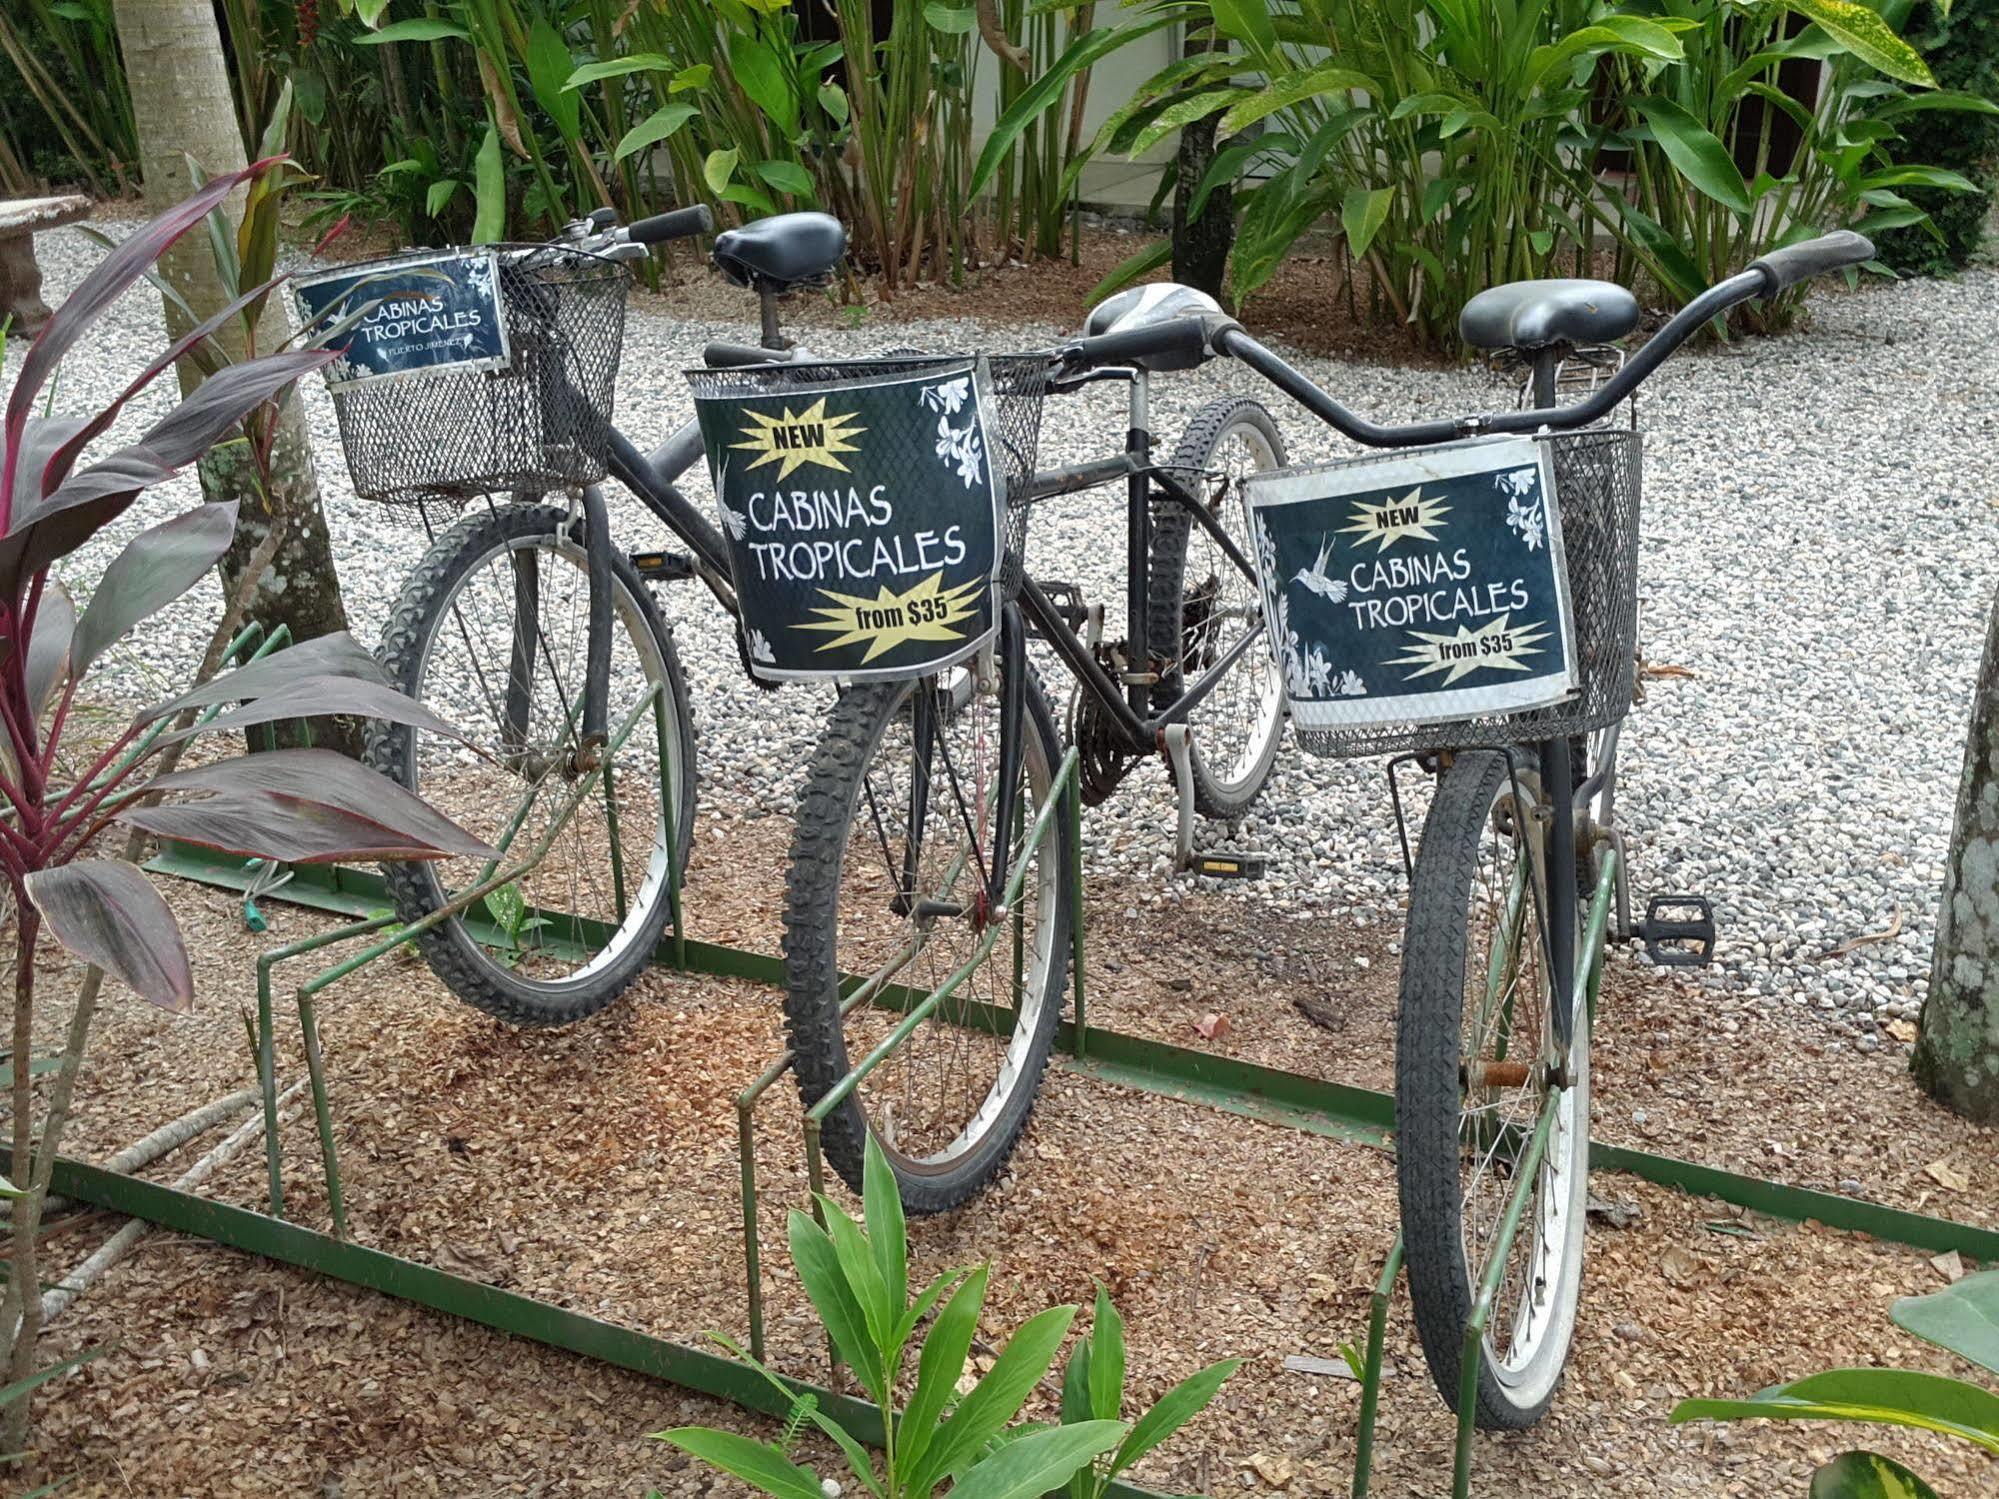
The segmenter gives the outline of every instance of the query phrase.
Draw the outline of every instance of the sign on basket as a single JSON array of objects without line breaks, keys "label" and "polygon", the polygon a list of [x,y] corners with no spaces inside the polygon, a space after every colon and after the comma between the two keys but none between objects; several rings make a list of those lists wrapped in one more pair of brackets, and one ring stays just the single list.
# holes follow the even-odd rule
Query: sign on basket
[{"label": "sign on basket", "polygon": [[325,371],[328,386],[335,392],[378,381],[460,371],[507,367],[511,362],[509,335],[499,285],[497,256],[493,252],[451,253],[326,274],[293,283],[302,320],[308,329],[334,324],[366,308],[355,324],[332,342],[342,353]]},{"label": "sign on basket", "polygon": [[1243,489],[1273,647],[1300,730],[1430,723],[1516,713],[1561,702],[1575,690],[1573,625],[1552,472],[1544,442],[1520,438],[1474,440],[1401,454],[1248,477]]},{"label": "sign on basket", "polygon": [[990,451],[992,385],[983,361],[966,360],[913,374],[789,385],[773,383],[696,397],[697,412],[726,536],[752,672],[763,680],[881,680],[924,675],[963,659],[991,637],[997,623],[994,599],[1004,487]]}]

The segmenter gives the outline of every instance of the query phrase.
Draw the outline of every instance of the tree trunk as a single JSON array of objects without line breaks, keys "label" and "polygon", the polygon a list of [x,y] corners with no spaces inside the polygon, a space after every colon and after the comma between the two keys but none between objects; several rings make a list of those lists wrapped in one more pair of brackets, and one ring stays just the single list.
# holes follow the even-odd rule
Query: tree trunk
[{"label": "tree trunk", "polygon": [[[212,0],[115,0],[115,18],[136,116],[146,194],[150,204],[164,207],[192,191],[189,157],[209,176],[241,168],[246,162]],[[267,486],[237,445],[215,451],[199,467],[205,497],[211,501],[239,500],[242,509],[235,539],[221,565],[226,595],[234,598],[244,566],[276,517],[289,522],[280,550],[260,581],[250,616],[270,632],[283,624],[298,641],[348,627],[327,532],[306,425],[296,393],[286,392],[279,410]],[[207,316],[230,301],[206,235],[198,231],[183,238],[161,261],[160,271],[199,316]],[[313,741],[358,755],[358,726],[335,720],[313,720]],[[267,305],[260,346],[269,350],[284,337],[284,315],[274,297]],[[164,311],[170,336],[185,331],[187,316],[169,300]],[[235,358],[246,352],[240,322],[232,322],[223,341]],[[177,372],[184,392],[203,378],[193,361],[183,361]],[[232,219],[241,217],[241,192],[225,209]]]},{"label": "tree trunk", "polygon": [[1999,599],[1995,601],[1974,693],[1951,844],[1949,849],[1928,996],[1922,1012],[1911,1065],[1919,1086],[1947,1107],[1977,1121],[1999,1124]]},{"label": "tree trunk", "polygon": [[[1197,219],[1188,219],[1188,208],[1215,155],[1218,114],[1211,114],[1181,129],[1176,169],[1172,234],[1172,262],[1175,281],[1209,293],[1226,304],[1225,281],[1235,230],[1232,186],[1218,185],[1208,196]],[[1207,35],[1189,33],[1184,54],[1191,58],[1216,47]]]}]

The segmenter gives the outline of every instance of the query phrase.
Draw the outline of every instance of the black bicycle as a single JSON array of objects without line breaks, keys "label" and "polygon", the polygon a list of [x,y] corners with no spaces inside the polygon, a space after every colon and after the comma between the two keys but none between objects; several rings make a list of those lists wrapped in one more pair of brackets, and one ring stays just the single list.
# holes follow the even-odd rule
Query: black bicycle
[{"label": "black bicycle", "polygon": [[[1483,294],[1464,313],[1466,342],[1508,352],[1528,373],[1518,410],[1388,426],[1359,417],[1217,310],[1183,304],[1065,345],[1052,356],[1057,386],[1118,371],[1142,402],[1145,372],[1234,357],[1354,442],[1428,459],[1520,434],[1546,483],[1493,523],[1529,554],[1562,537],[1573,684],[1559,700],[1469,717],[1348,715],[1359,728],[1341,729],[1340,701],[1369,687],[1285,628],[1289,595],[1301,588],[1366,615],[1368,573],[1327,573],[1327,542],[1292,573],[1256,520],[1261,590],[1239,617],[1274,623],[1272,652],[1303,680],[1293,702],[1306,749],[1341,755],[1393,754],[1435,776],[1435,793],[1413,857],[1397,1030],[1396,1101],[1400,1203],[1412,1303],[1431,1374],[1451,1405],[1470,1393],[1481,1425],[1523,1427],[1547,1409],[1568,1356],[1581,1282],[1588,1169],[1590,1015],[1605,934],[1643,937],[1661,956],[1703,960],[1714,942],[1708,913],[1631,921],[1613,799],[1619,727],[1633,700],[1639,434],[1607,421],[1669,354],[1732,306],[1872,257],[1864,237],[1842,232],[1777,250],[1695,299],[1627,359],[1602,351],[1635,327],[1639,308],[1626,290],[1598,282],[1521,282]],[[825,1123],[828,1156],[856,1184],[864,1131],[881,1137],[912,1208],[948,1207],[992,1177],[1015,1145],[1040,1081],[1061,1000],[1061,914],[1076,897],[1062,852],[1042,844],[1013,910],[992,900],[1023,853],[1021,815],[993,819],[989,808],[1045,797],[1060,740],[1024,643],[1045,636],[1133,750],[1156,735],[1165,749],[1247,644],[1206,644],[1201,589],[1182,593],[1180,651],[1206,668],[1185,682],[1139,655],[1141,681],[1116,677],[1069,627],[1055,592],[1024,576],[1005,603],[998,645],[963,669],[892,691],[849,693],[830,722],[800,809],[787,911],[788,1012],[807,1100],[821,1097],[896,1019],[878,1003],[843,1014],[842,970],[933,988],[983,924],[1012,922],[1012,940],[991,944],[979,991],[933,1012],[935,1036],[875,1071]],[[1507,601],[1470,596],[1402,564],[1416,606],[1478,624],[1424,626],[1404,671],[1442,681],[1479,658],[1525,659],[1550,644],[1514,627]],[[1134,451],[1128,521],[1132,556],[1143,558],[1163,494],[1254,581],[1236,531],[1173,474],[1154,474]],[[1438,524],[1416,484],[1400,498],[1339,523],[1373,538],[1388,574],[1390,546]],[[1035,479],[1017,490],[1020,505],[1060,485]],[[1475,1370],[1464,1367],[1468,1330],[1483,1327]],[[1577,373],[1588,393],[1562,401]],[[1251,429],[1274,432],[1258,407]]]},{"label": "black bicycle", "polygon": [[[538,863],[418,938],[426,962],[459,998],[517,1025],[558,1025],[598,1012],[625,991],[657,951],[693,835],[697,776],[692,714],[673,636],[652,597],[652,585],[697,578],[727,614],[738,613],[725,544],[714,523],[676,487],[703,454],[691,421],[647,453],[611,423],[630,267],[651,246],[713,230],[708,210],[695,206],[620,227],[609,209],[572,223],[550,243],[489,252],[457,252],[482,277],[495,274],[509,345],[493,366],[398,374],[335,392],[344,445],[358,494],[418,510],[431,537],[387,620],[380,655],[394,683],[458,730],[374,724],[370,762],[515,857],[545,843]],[[710,344],[704,357],[717,366],[802,358],[779,334],[776,298],[823,282],[844,255],[847,234],[835,218],[810,213],[774,217],[716,237],[714,264],[760,298],[764,346]],[[391,331],[451,325],[449,287],[431,251],[351,268],[350,306],[371,299],[401,318],[393,287],[412,284],[419,325],[404,317]],[[388,865],[388,885],[399,917],[415,921],[494,875],[493,862]],[[662,523],[679,549],[632,549],[614,541],[601,481],[608,473]]]}]

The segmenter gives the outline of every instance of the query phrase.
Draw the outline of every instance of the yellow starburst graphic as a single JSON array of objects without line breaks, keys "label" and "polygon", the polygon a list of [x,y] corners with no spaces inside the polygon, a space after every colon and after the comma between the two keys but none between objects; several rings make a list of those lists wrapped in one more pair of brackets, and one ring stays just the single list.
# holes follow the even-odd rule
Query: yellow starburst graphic
[{"label": "yellow starburst graphic", "polygon": [[1539,644],[1547,638],[1548,630],[1538,625],[1509,628],[1510,614],[1498,616],[1474,632],[1461,625],[1454,635],[1411,632],[1415,642],[1407,646],[1408,654],[1388,664],[1419,668],[1409,673],[1410,681],[1438,672],[1447,673],[1442,684],[1448,686],[1480,668],[1523,672],[1530,669],[1522,658],[1543,654]]},{"label": "yellow starburst graphic", "polygon": [[966,638],[968,627],[977,623],[986,580],[978,579],[947,589],[941,589],[941,570],[899,594],[883,584],[873,600],[823,589],[819,591],[835,605],[814,607],[824,619],[793,626],[799,629],[828,632],[836,636],[816,649],[824,651],[864,641],[870,642],[860,664],[865,664],[907,641],[947,641]]},{"label": "yellow starburst graphic", "polygon": [[746,414],[754,425],[740,429],[747,441],[732,444],[732,448],[760,454],[747,467],[752,470],[771,463],[781,464],[777,477],[781,481],[802,465],[813,464],[844,472],[850,472],[837,455],[859,451],[851,439],[868,429],[850,426],[854,414],[826,414],[824,396],[800,413],[787,406],[779,417],[752,412]]},{"label": "yellow starburst graphic", "polygon": [[1433,527],[1442,526],[1442,518],[1451,508],[1437,499],[1423,497],[1420,486],[1400,498],[1371,500],[1356,503],[1351,524],[1342,528],[1343,534],[1357,535],[1356,547],[1373,540],[1381,551],[1399,539],[1437,540]]}]

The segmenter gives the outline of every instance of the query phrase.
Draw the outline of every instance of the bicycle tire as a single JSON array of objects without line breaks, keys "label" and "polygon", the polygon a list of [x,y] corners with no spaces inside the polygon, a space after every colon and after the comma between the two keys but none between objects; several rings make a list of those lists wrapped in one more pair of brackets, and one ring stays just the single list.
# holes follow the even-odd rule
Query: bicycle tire
[{"label": "bicycle tire", "polygon": [[[1281,680],[1265,643],[1257,642],[1230,674],[1259,669],[1269,674],[1266,686],[1276,694],[1272,704],[1259,694],[1256,721],[1244,751],[1236,755],[1225,772],[1218,766],[1212,739],[1204,752],[1202,729],[1204,713],[1212,724],[1214,696],[1191,714],[1190,761],[1197,811],[1206,818],[1231,821],[1243,817],[1267,781],[1282,740],[1285,709]],[[1190,619],[1187,573],[1194,523],[1187,511],[1177,503],[1156,501],[1152,505],[1147,605],[1147,638],[1155,655],[1170,651],[1153,694],[1155,708],[1164,710],[1184,692],[1187,631],[1200,625]],[[1252,399],[1221,397],[1200,408],[1174,449],[1169,465],[1184,478],[1214,469],[1216,458],[1233,437],[1262,448],[1263,468],[1283,468],[1289,459],[1282,436],[1267,408]],[[1245,517],[1233,484],[1217,498],[1229,511],[1221,519],[1248,554]],[[1217,570],[1215,577],[1201,581],[1202,588],[1227,577],[1259,604],[1255,580]],[[1221,684],[1216,697],[1229,690]]]},{"label": "bicycle tire", "polygon": [[[801,1099],[809,1110],[845,1077],[852,1063],[843,1001],[840,894],[849,842],[870,760],[917,684],[903,682],[851,687],[837,700],[813,756],[799,798],[787,873],[782,944],[785,978],[785,1016]],[[1069,953],[1072,852],[1067,818],[1057,814],[1041,867],[1055,885],[1047,916],[1053,937],[1039,977],[1021,987],[1039,996],[1011,1086],[975,1143],[936,1169],[912,1160],[888,1141],[885,1153],[895,1172],[905,1209],[914,1215],[936,1213],[962,1205],[986,1186],[1008,1162],[1032,1111],[1059,1021]],[[861,1189],[865,1143],[871,1127],[857,1086],[823,1121],[820,1140],[827,1160],[855,1192]],[[1028,667],[1021,724],[1032,737],[1024,749],[1029,775],[1052,776],[1061,755],[1054,719],[1032,667]]]},{"label": "bicycle tire", "polygon": [[[613,930],[617,951],[593,961],[575,979],[546,983],[509,970],[453,916],[415,938],[424,961],[455,996],[494,1017],[521,1027],[561,1026],[595,1015],[619,998],[649,964],[672,911],[659,871],[663,839],[655,827],[648,877],[639,888],[645,902]],[[480,564],[505,550],[553,551],[580,570],[582,554],[565,509],[549,505],[503,504],[481,511],[470,511],[436,539],[410,577],[390,615],[378,653],[396,686],[422,702],[426,664],[457,593]],[[614,628],[643,631],[665,690],[665,709],[671,720],[665,752],[678,770],[673,798],[677,834],[674,866],[684,874],[693,834],[696,793],[695,742],[686,684],[672,636],[643,581],[621,553],[613,556]],[[436,869],[426,863],[385,864],[385,883],[397,916],[406,923],[429,915],[447,900]],[[419,791],[417,734],[407,726],[370,724],[367,763],[407,788]]]},{"label": "bicycle tire", "polygon": [[[1464,1052],[1468,920],[1481,841],[1513,794],[1507,759],[1496,752],[1461,753],[1443,776],[1424,828],[1411,883],[1396,1039],[1397,1171],[1406,1265],[1414,1320],[1430,1373],[1447,1405],[1458,1409],[1464,1341],[1483,1264],[1474,1267],[1466,1247],[1463,1136],[1469,1068]],[[1476,1420],[1485,1429],[1519,1429],[1533,1424],[1546,1411],[1559,1385],[1574,1331],[1586,1239],[1589,1029],[1587,1015],[1577,1014],[1568,1066],[1574,1085],[1559,1110],[1547,1162],[1514,1244],[1526,1243],[1534,1294],[1546,1300],[1546,1321],[1514,1320],[1503,1355],[1493,1341],[1505,1312],[1495,1305],[1480,1352]],[[1493,1221],[1483,1204],[1473,1222]],[[1526,1329],[1524,1350],[1512,1341]],[[1523,907],[1523,930],[1534,912]]]}]

